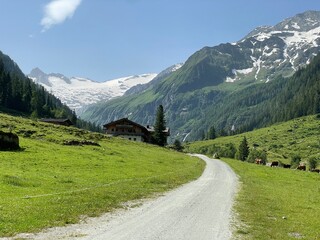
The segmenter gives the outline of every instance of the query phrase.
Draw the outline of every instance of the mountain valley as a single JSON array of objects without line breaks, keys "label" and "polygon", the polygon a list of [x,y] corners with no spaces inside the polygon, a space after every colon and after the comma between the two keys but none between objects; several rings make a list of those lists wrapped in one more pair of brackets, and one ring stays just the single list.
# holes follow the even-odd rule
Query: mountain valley
[{"label": "mountain valley", "polygon": [[[289,86],[294,73],[308,65],[320,50],[320,12],[314,11],[309,11],[285,20],[274,26],[264,27],[258,27],[238,42],[222,44],[214,47],[205,47],[190,56],[183,66],[159,81],[131,94],[107,102],[89,106],[81,114],[82,118],[101,124],[123,117],[128,117],[142,124],[153,124],[156,106],[162,104],[166,112],[167,124],[172,130],[172,139],[176,138],[185,141],[200,140],[206,131],[213,125],[221,132],[229,133],[232,128],[238,132],[245,131],[266,125],[302,114],[290,114],[286,117],[277,117],[275,112],[267,109],[264,112],[264,106],[269,106],[272,99],[295,87]],[[311,88],[316,92],[317,87]],[[291,90],[290,94],[297,94]],[[296,84],[302,84],[297,80]]]}]

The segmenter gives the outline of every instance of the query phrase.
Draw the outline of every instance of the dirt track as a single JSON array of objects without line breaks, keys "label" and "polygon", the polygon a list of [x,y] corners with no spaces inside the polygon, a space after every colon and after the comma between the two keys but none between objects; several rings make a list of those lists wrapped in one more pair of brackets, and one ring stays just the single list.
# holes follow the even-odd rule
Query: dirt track
[{"label": "dirt track", "polygon": [[130,240],[200,240],[225,240],[231,237],[230,223],[231,215],[231,209],[237,184],[237,178],[233,171],[224,163],[218,160],[214,160],[202,155],[194,155],[206,161],[207,165],[203,174],[199,179],[172,191],[156,199],[146,201],[140,206],[126,211],[122,210],[112,214],[107,214],[101,217],[87,220],[86,223],[82,223],[60,228],[54,228],[38,234],[28,234],[19,236],[29,239],[59,239]]}]

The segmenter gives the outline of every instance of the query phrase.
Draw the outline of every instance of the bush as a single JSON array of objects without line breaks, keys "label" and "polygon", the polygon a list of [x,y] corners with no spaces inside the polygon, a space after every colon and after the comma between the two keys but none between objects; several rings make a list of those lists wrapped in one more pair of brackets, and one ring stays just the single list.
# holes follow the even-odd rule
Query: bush
[{"label": "bush", "polygon": [[183,146],[182,146],[180,141],[176,139],[173,144],[173,149],[180,152],[183,150]]},{"label": "bush", "polygon": [[265,151],[254,149],[252,149],[249,154],[247,160],[249,162],[254,163],[256,159],[261,159],[263,162],[264,165],[267,161],[267,155]]},{"label": "bush", "polygon": [[308,160],[309,164],[309,169],[311,170],[316,169],[317,165],[317,159],[314,157],[313,157]]},{"label": "bush", "polygon": [[297,168],[295,167],[299,166],[301,159],[302,158],[298,155],[294,155],[293,157],[292,155],[291,162],[291,167],[293,168]]},{"label": "bush", "polygon": [[231,143],[227,143],[221,150],[220,153],[219,151],[220,156],[228,158],[235,158],[236,150],[237,152],[235,145]]}]

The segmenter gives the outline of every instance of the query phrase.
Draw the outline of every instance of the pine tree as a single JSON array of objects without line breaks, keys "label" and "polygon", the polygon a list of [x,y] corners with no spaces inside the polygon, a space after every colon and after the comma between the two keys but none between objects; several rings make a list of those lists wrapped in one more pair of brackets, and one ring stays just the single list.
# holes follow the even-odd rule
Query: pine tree
[{"label": "pine tree", "polygon": [[209,130],[207,134],[207,139],[215,139],[216,137],[216,131],[213,125]]},{"label": "pine tree", "polygon": [[154,134],[153,136],[155,144],[159,145],[160,146],[164,146],[167,144],[167,140],[166,135],[164,131],[166,130],[166,125],[164,113],[163,106],[161,105],[160,104],[157,110],[156,119],[156,121],[154,127]]},{"label": "pine tree", "polygon": [[249,154],[249,148],[248,143],[246,138],[245,136],[239,146],[238,150],[237,157],[239,160],[244,161],[246,160]]}]

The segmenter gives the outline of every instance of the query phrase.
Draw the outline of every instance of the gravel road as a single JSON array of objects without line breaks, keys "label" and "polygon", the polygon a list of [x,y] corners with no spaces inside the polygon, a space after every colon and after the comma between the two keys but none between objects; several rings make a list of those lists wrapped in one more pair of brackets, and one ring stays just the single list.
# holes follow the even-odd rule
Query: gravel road
[{"label": "gravel road", "polygon": [[237,178],[235,174],[228,165],[218,160],[214,160],[202,155],[194,155],[206,161],[207,165],[203,174],[199,179],[167,193],[159,198],[145,201],[140,206],[120,211],[97,218],[88,219],[86,222],[69,226],[49,229],[44,232],[36,234],[23,234],[18,236],[28,239],[64,239],[117,240],[205,240],[221,240],[230,239],[231,235],[230,221],[231,219],[231,209],[237,185]]}]

